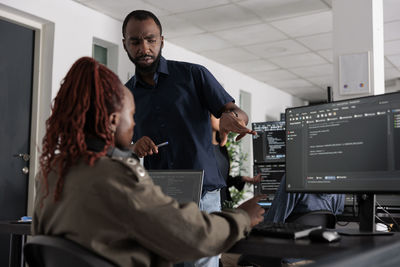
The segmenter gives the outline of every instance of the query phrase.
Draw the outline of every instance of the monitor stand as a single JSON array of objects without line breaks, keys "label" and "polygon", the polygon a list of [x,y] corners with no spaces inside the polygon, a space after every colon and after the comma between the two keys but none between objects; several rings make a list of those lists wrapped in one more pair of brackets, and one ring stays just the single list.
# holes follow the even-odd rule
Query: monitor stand
[{"label": "monitor stand", "polygon": [[359,230],[355,229],[337,229],[338,232],[343,235],[363,236],[366,235],[392,235],[393,232],[376,231],[375,217],[376,205],[375,207],[376,199],[376,194],[363,194],[358,196],[359,217],[360,221],[359,226]]}]

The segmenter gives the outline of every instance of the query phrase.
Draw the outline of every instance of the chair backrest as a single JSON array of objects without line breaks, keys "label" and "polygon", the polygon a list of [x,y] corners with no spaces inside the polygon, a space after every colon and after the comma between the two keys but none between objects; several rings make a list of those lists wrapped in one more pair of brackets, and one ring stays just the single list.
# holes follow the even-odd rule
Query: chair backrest
[{"label": "chair backrest", "polygon": [[24,255],[29,267],[106,267],[117,267],[107,260],[72,241],[60,237],[50,236],[42,236],[38,235],[33,237],[30,241],[25,244],[24,249]]},{"label": "chair backrest", "polygon": [[305,213],[298,214],[294,214],[292,213],[286,220],[286,222],[292,222],[306,225],[317,226],[321,225],[321,227],[334,229],[336,225],[336,217],[331,211],[325,210],[320,210],[316,211],[312,211]]}]

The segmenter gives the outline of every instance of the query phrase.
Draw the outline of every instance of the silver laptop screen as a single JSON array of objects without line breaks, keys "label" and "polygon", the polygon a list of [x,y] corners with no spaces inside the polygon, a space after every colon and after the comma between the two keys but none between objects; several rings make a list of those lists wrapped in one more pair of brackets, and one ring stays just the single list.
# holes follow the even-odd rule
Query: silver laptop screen
[{"label": "silver laptop screen", "polygon": [[148,172],[151,177],[156,185],[160,186],[163,192],[167,195],[176,199],[180,204],[187,203],[193,201],[198,205],[200,201],[203,181],[203,177],[204,173],[203,170],[149,170]]}]

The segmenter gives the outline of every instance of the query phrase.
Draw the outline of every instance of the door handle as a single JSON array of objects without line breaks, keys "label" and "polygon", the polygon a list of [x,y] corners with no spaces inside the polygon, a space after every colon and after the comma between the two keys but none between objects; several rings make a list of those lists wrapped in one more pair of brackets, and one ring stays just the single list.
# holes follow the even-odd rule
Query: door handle
[{"label": "door handle", "polygon": [[22,159],[26,162],[28,162],[30,159],[30,155],[25,153],[21,153],[19,154],[15,154],[14,157],[18,157]]}]

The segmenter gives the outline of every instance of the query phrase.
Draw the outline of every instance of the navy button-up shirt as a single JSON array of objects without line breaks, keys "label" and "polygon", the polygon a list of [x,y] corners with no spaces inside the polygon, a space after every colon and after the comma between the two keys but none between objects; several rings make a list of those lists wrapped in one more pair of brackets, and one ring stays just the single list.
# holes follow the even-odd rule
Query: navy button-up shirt
[{"label": "navy button-up shirt", "polygon": [[204,170],[203,192],[225,187],[225,182],[218,169],[211,140],[211,128],[209,114],[210,112],[218,118],[224,105],[234,100],[222,87],[208,70],[204,67],[196,64],[166,60],[162,56],[158,68],[154,76],[155,86],[148,85],[136,75],[129,80],[126,85],[134,95],[136,107],[135,119],[136,125],[133,139],[134,143],[143,136],[149,136],[156,145],[168,141],[168,145],[160,148],[158,154],[145,157],[144,164],[147,169],[187,169]]}]

